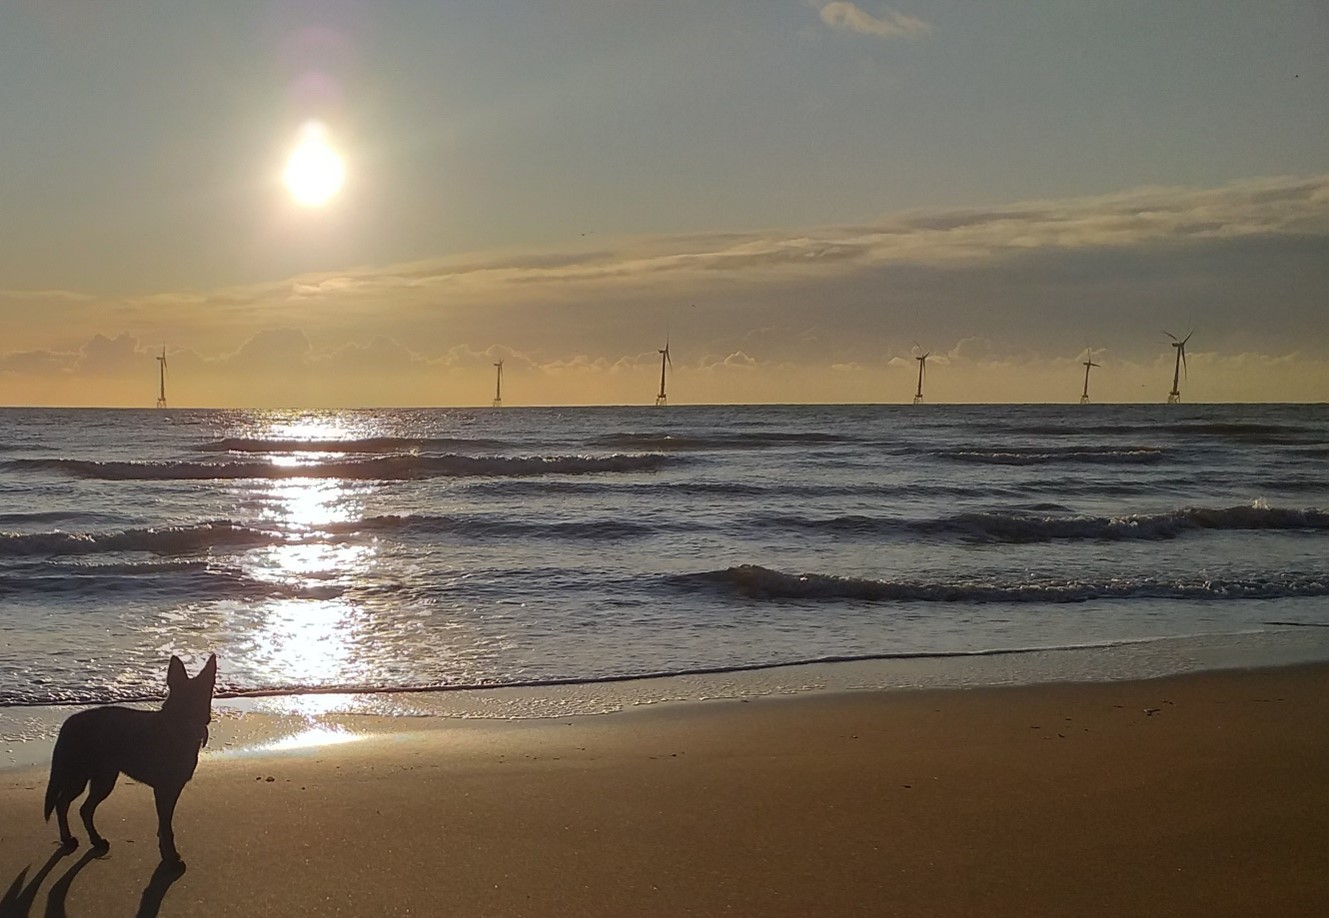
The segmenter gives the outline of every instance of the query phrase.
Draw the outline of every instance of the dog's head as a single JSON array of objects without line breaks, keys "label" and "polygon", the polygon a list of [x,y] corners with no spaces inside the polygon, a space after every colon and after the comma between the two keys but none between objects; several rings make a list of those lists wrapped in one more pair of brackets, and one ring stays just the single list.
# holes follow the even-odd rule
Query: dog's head
[{"label": "dog's head", "polygon": [[162,709],[198,730],[201,745],[206,745],[208,732],[207,727],[211,719],[211,703],[214,692],[218,661],[213,653],[195,678],[189,677],[182,661],[177,656],[172,656],[168,668],[167,679],[168,695]]}]

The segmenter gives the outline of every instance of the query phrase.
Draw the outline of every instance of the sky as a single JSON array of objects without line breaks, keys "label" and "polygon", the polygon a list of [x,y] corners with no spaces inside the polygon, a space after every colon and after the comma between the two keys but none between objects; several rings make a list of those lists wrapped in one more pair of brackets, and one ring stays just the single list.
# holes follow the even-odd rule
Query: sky
[{"label": "sky", "polygon": [[[10,0],[0,17],[0,405],[152,406],[164,347],[172,407],[484,406],[494,396],[495,362],[504,361],[504,404],[652,404],[659,385],[660,348],[670,345],[669,403],[910,402],[920,353],[928,352],[928,402],[1075,402],[1091,347],[1093,401],[1164,402],[1175,363],[1167,332],[1189,339],[1182,401],[1329,401],[1329,7],[1320,0],[1253,5],[1243,0],[1025,0],[1021,2],[758,0],[262,0],[144,0],[110,5],[66,0]],[[344,170],[344,183],[320,206],[294,201],[282,174],[313,123]]]}]

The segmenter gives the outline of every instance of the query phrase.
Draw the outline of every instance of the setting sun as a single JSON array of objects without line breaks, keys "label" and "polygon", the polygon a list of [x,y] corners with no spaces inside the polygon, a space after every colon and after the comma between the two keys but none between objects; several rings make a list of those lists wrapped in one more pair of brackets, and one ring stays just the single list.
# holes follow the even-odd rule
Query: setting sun
[{"label": "setting sun", "polygon": [[314,207],[327,203],[341,188],[345,179],[345,167],[342,158],[328,143],[326,127],[316,122],[310,122],[302,128],[301,139],[288,158],[283,175],[283,181],[294,200],[300,205]]}]

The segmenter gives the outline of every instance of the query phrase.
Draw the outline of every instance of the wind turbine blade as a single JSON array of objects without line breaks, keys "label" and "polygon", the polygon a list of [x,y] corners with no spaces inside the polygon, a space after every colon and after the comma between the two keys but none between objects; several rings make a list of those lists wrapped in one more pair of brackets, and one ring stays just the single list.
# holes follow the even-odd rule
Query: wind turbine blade
[{"label": "wind turbine blade", "polygon": [[1193,330],[1188,333],[1186,337],[1182,339],[1181,344],[1184,345],[1188,342],[1190,338],[1193,334]]},{"label": "wind turbine blade", "polygon": [[1188,370],[1185,353],[1184,344],[1181,350],[1181,357],[1182,361],[1183,371],[1188,380]]},{"label": "wind turbine blade", "polygon": [[1174,341],[1180,340],[1176,336],[1169,332],[1164,329],[1164,334],[1166,335]]}]

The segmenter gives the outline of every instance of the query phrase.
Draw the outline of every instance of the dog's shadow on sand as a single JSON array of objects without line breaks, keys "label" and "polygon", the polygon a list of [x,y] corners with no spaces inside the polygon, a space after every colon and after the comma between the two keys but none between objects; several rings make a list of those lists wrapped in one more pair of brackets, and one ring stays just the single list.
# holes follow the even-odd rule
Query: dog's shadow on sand
[{"label": "dog's shadow on sand", "polygon": [[[29,867],[23,867],[0,899],[0,918],[32,918],[32,908],[42,885],[59,862],[71,852],[58,848],[31,878],[27,876]],[[141,896],[136,918],[154,918],[158,915],[165,896],[171,885],[184,874],[184,865],[170,865],[163,863],[155,869]],[[105,857],[106,851],[95,849],[88,851],[52,884],[46,895],[45,918],[67,918],[66,900],[75,878],[91,861]]]}]

